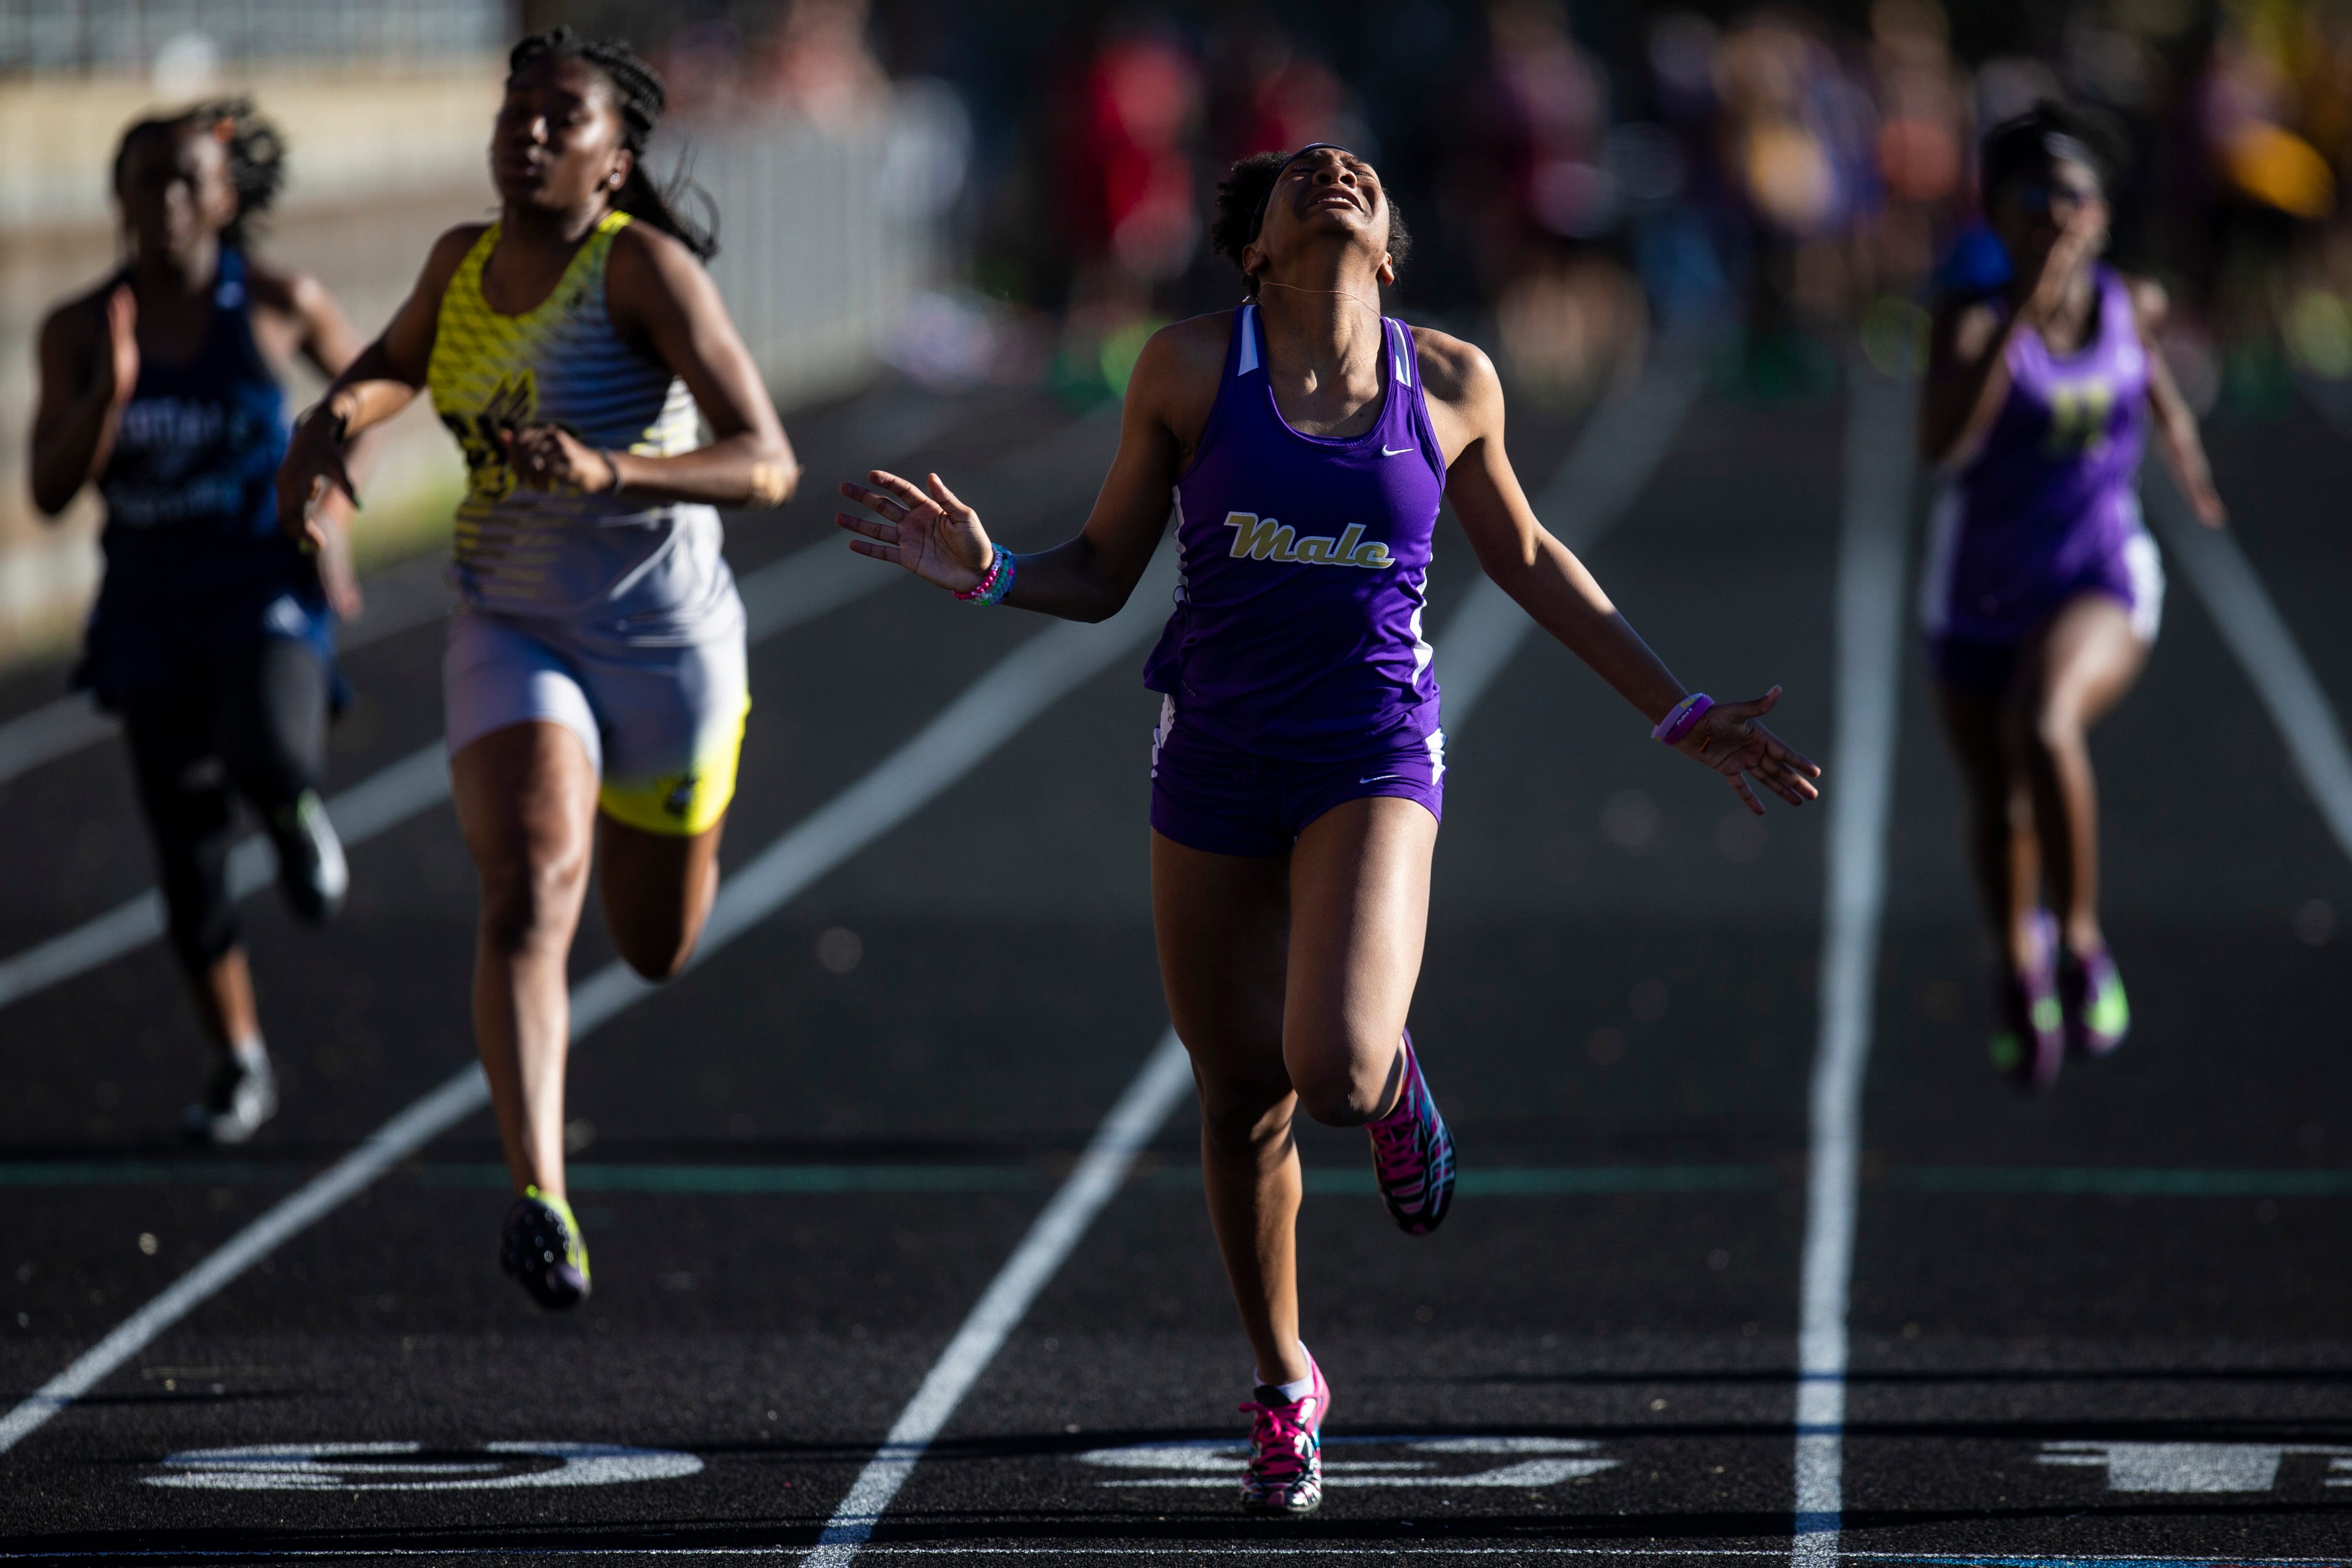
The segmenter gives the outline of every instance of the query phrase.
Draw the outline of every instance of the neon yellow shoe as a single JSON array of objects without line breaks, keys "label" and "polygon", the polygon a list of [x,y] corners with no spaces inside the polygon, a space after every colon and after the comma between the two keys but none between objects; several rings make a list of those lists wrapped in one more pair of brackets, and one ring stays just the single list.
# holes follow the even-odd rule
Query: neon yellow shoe
[{"label": "neon yellow shoe", "polygon": [[2059,985],[2069,1048],[2081,1055],[2096,1059],[2113,1053],[2124,1041],[2131,1025],[2130,1007],[2116,967],[2107,950],[2103,946],[2083,956],[2063,955],[2059,970]]},{"label": "neon yellow shoe", "polygon": [[563,1199],[548,1197],[533,1186],[509,1208],[502,1237],[500,1258],[502,1270],[518,1281],[541,1309],[556,1311],[572,1309],[590,1294],[591,1281],[588,1253],[570,1206]]},{"label": "neon yellow shoe", "polygon": [[2045,912],[2040,912],[2034,922],[2036,957],[2025,972],[2004,975],[1996,998],[2000,1019],[1990,1044],[1994,1065],[2024,1090],[2039,1092],[2053,1082],[2063,1059],[2066,1042],[2066,1012],[2060,1000],[2055,961],[2058,946],[2055,921]]}]

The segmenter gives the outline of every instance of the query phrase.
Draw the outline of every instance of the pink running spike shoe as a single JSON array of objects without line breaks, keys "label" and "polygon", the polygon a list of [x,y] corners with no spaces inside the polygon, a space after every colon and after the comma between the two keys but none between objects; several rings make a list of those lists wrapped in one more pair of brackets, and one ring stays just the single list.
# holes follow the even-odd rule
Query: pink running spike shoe
[{"label": "pink running spike shoe", "polygon": [[2058,934],[2055,919],[2046,911],[2037,911],[2033,922],[2035,958],[2024,972],[2004,974],[1997,999],[2000,1017],[1990,1045],[1994,1064],[2021,1088],[2031,1092],[2046,1089],[2055,1081],[2065,1052],[2065,1019],[2059,995],[2057,973]]},{"label": "pink running spike shoe", "polygon": [[1289,1516],[1305,1515],[1319,1506],[1323,1490],[1320,1469],[1320,1429],[1332,1398],[1328,1384],[1310,1354],[1308,1360],[1312,1388],[1297,1400],[1286,1400],[1277,1388],[1261,1385],[1255,1391],[1255,1398],[1237,1408],[1255,1416],[1249,1459],[1241,1480],[1240,1501],[1245,1511]]},{"label": "pink running spike shoe", "polygon": [[1455,1155],[1452,1138],[1426,1085],[1408,1031],[1403,1038],[1404,1079],[1398,1103],[1388,1115],[1368,1124],[1378,1185],[1392,1219],[1409,1235],[1425,1235],[1434,1230],[1449,1212],[1455,1179]]}]

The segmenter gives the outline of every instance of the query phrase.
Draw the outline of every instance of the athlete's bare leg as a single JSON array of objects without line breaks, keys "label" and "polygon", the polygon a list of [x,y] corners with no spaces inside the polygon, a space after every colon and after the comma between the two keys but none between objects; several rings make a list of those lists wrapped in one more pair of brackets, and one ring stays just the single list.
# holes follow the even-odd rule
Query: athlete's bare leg
[{"label": "athlete's bare leg", "polygon": [[1969,862],[1990,936],[2012,970],[2022,973],[2035,962],[2032,915],[2039,904],[2040,849],[2034,828],[2032,797],[2005,736],[2002,699],[1940,685],[1937,692],[1947,738],[1960,768],[1967,795]]},{"label": "athlete's bare leg", "polygon": [[719,882],[718,855],[725,818],[697,835],[684,836],[652,833],[599,814],[596,826],[597,859],[602,906],[609,930],[624,960],[646,979],[673,978],[692,955],[711,906]]},{"label": "athlete's bare leg", "polygon": [[569,1043],[567,957],[584,900],[596,820],[597,774],[580,738],[559,724],[530,721],[494,731],[467,744],[451,761],[458,820],[479,875],[481,895],[473,993],[474,1026],[513,1183],[561,1200],[565,1195],[562,1139],[564,1076]]},{"label": "athlete's bare leg", "polygon": [[1308,826],[1287,858],[1252,859],[1204,853],[1152,835],[1155,931],[1172,1021],[1191,1053],[1202,1109],[1202,1161],[1211,1217],[1259,1375],[1278,1384],[1307,1376],[1307,1364],[1298,1343],[1295,1224],[1302,1186],[1291,1122],[1297,1108],[1330,1124],[1360,1125],[1391,1110],[1402,1081],[1402,1039],[1423,946],[1435,820],[1415,801],[1381,798],[1347,801]]},{"label": "athlete's bare leg", "polygon": [[2071,951],[2091,952],[2104,945],[2098,912],[2097,791],[2086,742],[2087,729],[2128,691],[2146,664],[2149,646],[2132,630],[2128,609],[2109,594],[2092,592],[2068,601],[2026,651],[2004,707],[2008,741],[2031,796],[2042,869]]},{"label": "athlete's bare leg", "polygon": [[200,971],[189,974],[190,990],[215,1055],[226,1061],[237,1043],[261,1038],[257,1009],[246,952],[241,946],[231,948]]}]

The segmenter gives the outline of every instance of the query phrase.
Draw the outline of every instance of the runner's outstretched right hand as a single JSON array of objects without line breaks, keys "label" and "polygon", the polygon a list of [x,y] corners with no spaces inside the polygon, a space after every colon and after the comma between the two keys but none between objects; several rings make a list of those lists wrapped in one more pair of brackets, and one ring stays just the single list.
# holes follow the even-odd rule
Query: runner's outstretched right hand
[{"label": "runner's outstretched right hand", "polygon": [[994,558],[992,543],[975,511],[953,494],[936,473],[928,475],[928,492],[908,480],[881,470],[869,472],[870,486],[845,481],[838,486],[842,496],[880,515],[882,522],[857,514],[835,513],[836,525],[856,535],[850,546],[857,553],[898,565],[920,579],[956,592],[968,591],[983,579]]}]

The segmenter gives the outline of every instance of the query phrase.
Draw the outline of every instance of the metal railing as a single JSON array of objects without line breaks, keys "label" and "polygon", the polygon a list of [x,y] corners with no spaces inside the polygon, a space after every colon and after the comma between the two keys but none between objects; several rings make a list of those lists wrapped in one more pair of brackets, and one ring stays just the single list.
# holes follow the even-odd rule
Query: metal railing
[{"label": "metal railing", "polygon": [[237,65],[312,58],[393,68],[500,47],[510,38],[518,14],[513,0],[0,0],[0,72],[147,71],[173,64],[173,51],[207,57],[186,62]]},{"label": "metal railing", "polygon": [[824,131],[803,121],[777,119],[692,127],[677,141],[656,147],[656,163],[674,170],[683,149],[694,181],[709,193],[719,210],[720,250],[710,269],[748,345],[781,399],[793,402],[831,389],[868,369],[913,293],[937,281],[948,262],[946,211],[961,186],[969,131],[961,108],[946,89],[919,83],[904,87],[869,125],[842,133]]}]

